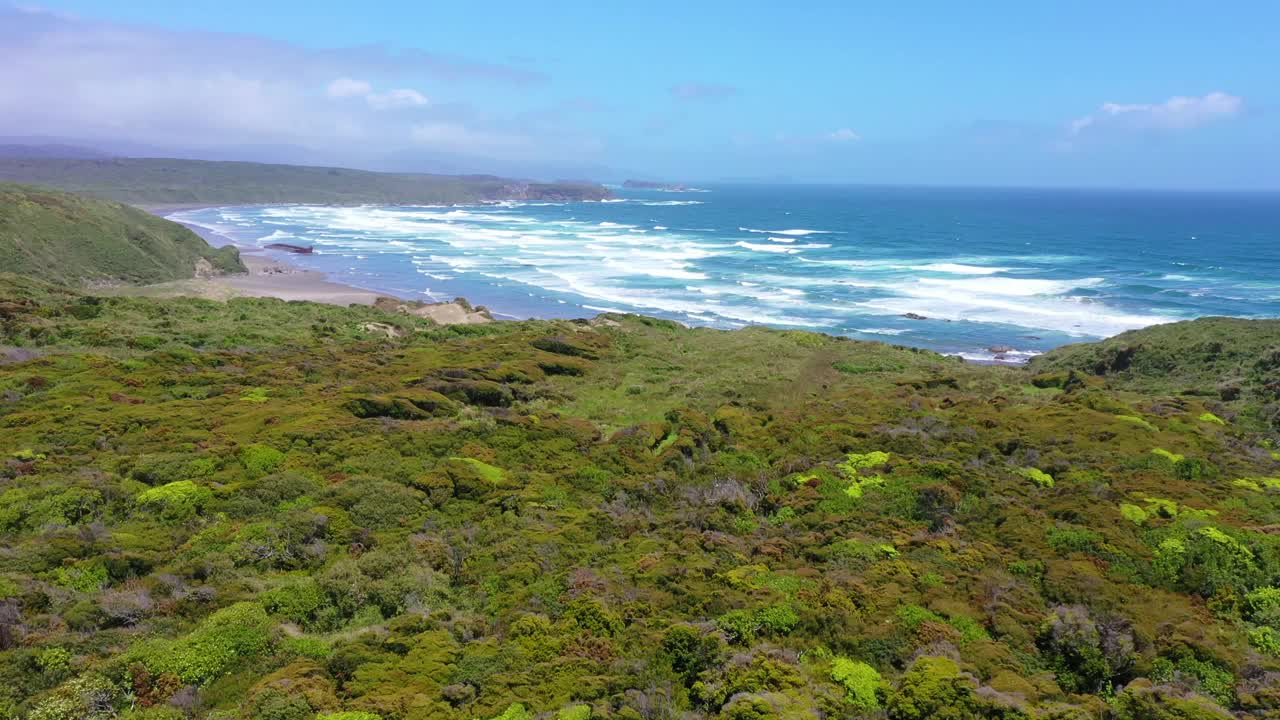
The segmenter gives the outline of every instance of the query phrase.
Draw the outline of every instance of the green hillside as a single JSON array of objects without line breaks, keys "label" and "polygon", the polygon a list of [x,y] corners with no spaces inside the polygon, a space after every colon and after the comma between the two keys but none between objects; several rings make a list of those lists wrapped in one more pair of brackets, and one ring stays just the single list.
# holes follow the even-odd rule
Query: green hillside
[{"label": "green hillside", "polygon": [[244,272],[244,267],[235,248],[215,249],[189,229],[128,206],[35,187],[0,183],[0,268],[9,272],[73,284],[100,282],[126,282],[149,283],[194,277],[198,269],[210,273]]},{"label": "green hillside", "polygon": [[535,183],[494,177],[380,173],[338,168],[192,160],[123,158],[104,159],[0,158],[0,180],[48,186],[134,204],[248,204],[277,203],[351,204],[439,204],[510,200],[598,200],[609,196],[609,191],[598,185],[571,183]]},{"label": "green hillside", "polygon": [[1250,421],[1280,430],[1280,320],[1247,320],[1232,318],[1210,317],[1188,322],[1167,324],[1124,333],[1100,342],[1061,347],[1034,359],[1031,365],[1035,371],[1049,373],[1076,371],[1082,374],[1103,377],[1113,387],[1165,395],[1218,399]]},{"label": "green hillside", "polygon": [[[398,720],[936,718],[1175,720],[1277,717],[1280,698],[1280,450],[1236,405],[1243,400],[1140,388],[1166,366],[1129,362],[1125,383],[1067,366],[1090,348],[1065,350],[1033,370],[976,366],[926,352],[805,333],[752,328],[726,333],[633,316],[444,327],[375,310],[243,298],[226,302],[97,297],[9,275],[0,278],[0,398],[0,717],[38,720],[107,719]],[[1238,366],[1188,355],[1176,372],[1212,388]],[[1232,347],[1268,347],[1273,324],[1243,321],[1231,327]],[[1214,323],[1135,332],[1125,341],[1152,347]]]}]

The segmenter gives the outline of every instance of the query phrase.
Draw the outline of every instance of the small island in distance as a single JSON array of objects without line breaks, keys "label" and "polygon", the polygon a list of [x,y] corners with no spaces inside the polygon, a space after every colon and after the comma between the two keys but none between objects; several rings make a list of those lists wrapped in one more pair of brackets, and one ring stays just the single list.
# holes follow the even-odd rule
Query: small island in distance
[{"label": "small island in distance", "polygon": [[678,183],[669,183],[657,181],[651,181],[631,179],[626,179],[621,186],[625,189],[648,190],[654,190],[672,192],[699,192],[702,190],[690,186]]}]

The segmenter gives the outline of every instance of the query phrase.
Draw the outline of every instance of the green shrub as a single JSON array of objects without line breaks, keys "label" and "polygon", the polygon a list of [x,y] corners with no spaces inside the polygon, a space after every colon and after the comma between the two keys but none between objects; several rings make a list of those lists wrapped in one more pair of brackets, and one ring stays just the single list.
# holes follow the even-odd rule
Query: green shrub
[{"label": "green shrub", "polygon": [[961,672],[957,664],[948,658],[924,656],[917,659],[903,676],[896,691],[890,694],[886,707],[890,720],[966,720],[983,717],[975,693],[975,682]]},{"label": "green shrub", "polygon": [[213,498],[212,491],[189,480],[181,480],[146,490],[136,496],[135,500],[141,511],[157,514],[164,521],[178,523],[188,521],[200,514]]},{"label": "green shrub", "polygon": [[759,626],[769,633],[781,635],[789,634],[800,623],[800,617],[790,603],[782,603],[758,610],[757,619]]},{"label": "green shrub", "polygon": [[311,637],[286,637],[280,641],[280,648],[283,652],[318,661],[324,661],[333,656],[333,648],[323,639]]},{"label": "green shrub", "polygon": [[70,663],[73,656],[68,650],[60,647],[51,647],[40,652],[36,657],[36,662],[42,672],[49,673],[56,673],[64,671],[70,667]]},{"label": "green shrub", "polygon": [[253,444],[244,448],[241,454],[241,462],[252,478],[258,478],[274,473],[285,460],[285,454],[269,446],[258,444]]},{"label": "green shrub", "polygon": [[1142,524],[1146,522],[1148,518],[1147,512],[1139,506],[1127,503],[1123,503],[1119,505],[1119,511],[1124,518],[1136,524]]},{"label": "green shrub", "polygon": [[116,716],[116,706],[121,700],[121,691],[105,678],[99,675],[85,675],[64,683],[36,705],[27,716],[27,720],[107,720]]},{"label": "green shrub", "polygon": [[106,567],[98,560],[89,560],[56,568],[51,575],[54,583],[66,588],[82,593],[93,593],[109,585],[109,574]]},{"label": "green shrub", "polygon": [[848,700],[860,711],[869,712],[879,710],[881,706],[880,696],[883,691],[883,680],[879,672],[869,664],[841,657],[833,659],[831,674],[831,678],[845,688]]},{"label": "green shrub", "polygon": [[1280,630],[1280,587],[1267,586],[1258,588],[1245,594],[1244,608],[1247,618],[1258,624],[1265,625]]},{"label": "green shrub", "polygon": [[1174,588],[1208,597],[1224,589],[1230,589],[1238,593],[1243,593],[1256,586],[1261,578],[1261,573],[1253,552],[1233,536],[1214,526],[1206,526],[1189,533],[1175,527],[1174,533],[1157,544],[1155,568],[1158,576]]},{"label": "green shrub", "polygon": [[722,615],[715,620],[716,626],[722,630],[729,642],[744,645],[750,644],[754,639],[760,624],[757,613],[747,610],[740,609],[730,611]]},{"label": "green shrub", "polygon": [[260,599],[267,612],[305,625],[314,619],[316,614],[327,601],[327,596],[313,577],[306,577],[263,593]]},{"label": "green shrub", "polygon": [[382,720],[381,716],[373,713],[361,711],[341,711],[341,712],[318,714],[314,720]]},{"label": "green shrub", "polygon": [[502,469],[473,458],[465,457],[451,457],[450,461],[460,463],[467,466],[481,479],[491,484],[496,485],[501,484],[506,478],[506,473]]},{"label": "green shrub", "polygon": [[1019,474],[1035,483],[1038,486],[1046,488],[1052,488],[1055,484],[1054,478],[1050,475],[1036,468],[1030,467],[1018,470]]},{"label": "green shrub", "polygon": [[500,714],[490,720],[533,720],[532,714],[520,703],[514,703],[510,705]]},{"label": "green shrub", "polygon": [[187,683],[203,684],[230,671],[239,664],[263,654],[271,645],[272,622],[260,603],[241,602],[219,610],[208,617],[187,636],[174,641],[161,641],[141,648],[142,662],[155,674],[171,673]]},{"label": "green shrub", "polygon": [[903,605],[896,609],[895,614],[904,627],[911,632],[915,632],[927,622],[943,624],[945,620],[940,616],[924,607],[917,605]]},{"label": "green shrub", "polygon": [[874,451],[866,453],[849,453],[844,461],[836,466],[847,478],[854,479],[860,470],[871,469],[883,466],[889,462],[891,458],[889,453],[881,451]]},{"label": "green shrub", "polygon": [[683,679],[686,684],[691,684],[704,670],[713,665],[720,648],[719,643],[713,635],[704,635],[696,628],[685,626],[676,626],[669,629],[664,636],[661,645],[663,651],[669,658],[673,671]]},{"label": "green shrub", "polygon": [[1233,715],[1204,697],[1188,693],[1170,692],[1168,688],[1153,685],[1149,680],[1139,679],[1130,683],[1123,691],[1117,695],[1111,705],[1116,720],[1232,720]]},{"label": "green shrub", "polygon": [[582,704],[571,705],[561,709],[557,714],[556,720],[590,720],[592,713],[592,709],[590,705]]},{"label": "green shrub", "polygon": [[1260,651],[1273,657],[1280,658],[1280,631],[1273,627],[1265,626],[1251,629],[1246,633],[1251,644]]},{"label": "green shrub", "polygon": [[1132,424],[1149,431],[1155,431],[1158,429],[1148,421],[1138,416],[1126,415],[1115,415],[1116,419]]}]

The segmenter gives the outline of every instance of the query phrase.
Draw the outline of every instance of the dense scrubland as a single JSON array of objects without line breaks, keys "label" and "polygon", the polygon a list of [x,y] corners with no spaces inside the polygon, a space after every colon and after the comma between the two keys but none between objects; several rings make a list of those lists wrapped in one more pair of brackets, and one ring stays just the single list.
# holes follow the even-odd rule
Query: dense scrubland
[{"label": "dense scrubland", "polygon": [[214,249],[187,227],[151,215],[136,208],[49,189],[0,183],[0,271],[72,284],[91,283],[153,283],[190,278],[198,272],[205,274],[233,273],[246,271],[235,248]]},{"label": "dense scrubland", "polygon": [[535,182],[484,175],[447,175],[369,172],[351,169],[242,162],[144,158],[112,158],[72,159],[41,157],[0,157],[0,180],[46,186],[133,204],[241,204],[274,203],[360,204],[438,204],[512,200],[597,200],[611,196],[608,190],[597,184],[567,182]]},{"label": "dense scrubland", "polygon": [[[225,302],[96,297],[12,275],[0,279],[0,511],[0,718],[347,720],[669,718],[1260,718],[1280,715],[1280,453],[1274,445],[1280,356],[1275,324],[1208,319],[1056,352],[1029,369],[974,366],[923,351],[757,327],[728,333],[631,316],[448,327],[376,310],[252,299]],[[395,324],[400,333],[367,332],[368,323]]]}]

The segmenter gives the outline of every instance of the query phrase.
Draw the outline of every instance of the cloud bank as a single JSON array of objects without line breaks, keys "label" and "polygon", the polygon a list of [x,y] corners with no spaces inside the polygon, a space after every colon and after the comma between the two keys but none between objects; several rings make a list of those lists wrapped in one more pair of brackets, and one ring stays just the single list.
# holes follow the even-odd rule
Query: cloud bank
[{"label": "cloud bank", "polygon": [[1217,121],[1240,115],[1244,108],[1243,98],[1222,92],[1211,92],[1202,97],[1176,96],[1157,104],[1129,104],[1109,102],[1103,104],[1098,111],[1074,120],[1069,124],[1069,133],[1074,136],[1092,130],[1110,127],[1138,129],[1181,130],[1198,128]]},{"label": "cloud bank", "polygon": [[493,85],[515,93],[545,85],[547,77],[529,68],[415,50],[395,51],[379,47],[312,49],[247,35],[172,30],[74,18],[38,10],[0,9],[0,136],[45,136],[128,141],[162,147],[271,146],[344,147],[384,153],[408,146],[458,154],[504,151],[551,155],[564,148],[563,125],[551,131],[505,107],[488,112],[468,100]]}]

